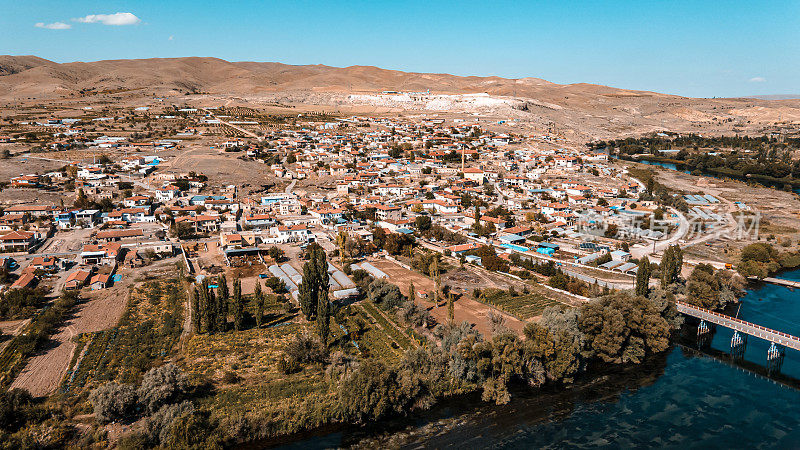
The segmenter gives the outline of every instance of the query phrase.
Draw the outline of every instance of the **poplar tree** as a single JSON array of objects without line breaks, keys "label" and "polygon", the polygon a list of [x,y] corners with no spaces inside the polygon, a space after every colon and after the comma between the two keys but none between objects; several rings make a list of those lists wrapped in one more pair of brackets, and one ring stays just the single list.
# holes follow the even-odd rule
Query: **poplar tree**
[{"label": "poplar tree", "polygon": [[661,284],[662,288],[666,288],[669,285],[678,281],[681,271],[683,263],[683,255],[682,251],[678,245],[671,245],[666,249],[662,258],[661,267]]},{"label": "poplar tree", "polygon": [[329,288],[329,280],[327,270],[327,259],[324,251],[318,244],[313,244],[309,247],[310,251],[310,259],[304,264],[302,281],[299,287],[299,292],[298,296],[302,312],[307,320],[312,320],[316,315],[321,291],[324,293],[324,298],[328,298]]},{"label": "poplar tree", "polygon": [[217,329],[217,300],[215,290],[208,288],[207,280],[205,283],[206,293],[206,325],[208,333],[214,333]]},{"label": "poplar tree", "polygon": [[244,311],[243,299],[241,292],[241,279],[238,278],[234,280],[233,308],[234,329],[237,331],[241,330],[243,325]]},{"label": "poplar tree", "polygon": [[200,333],[201,329],[201,324],[200,319],[201,317],[199,307],[200,309],[199,293],[197,288],[193,286],[191,290],[191,321],[193,329],[195,333]]},{"label": "poplar tree", "polygon": [[647,296],[649,291],[649,282],[651,271],[650,263],[648,258],[649,257],[645,256],[640,260],[639,264],[636,277],[635,294],[641,296]]},{"label": "poplar tree", "polygon": [[257,278],[254,293],[254,298],[256,309],[256,324],[257,328],[261,328],[264,312],[264,296],[261,287],[261,283]]},{"label": "poplar tree", "polygon": [[452,325],[454,322],[454,309],[453,294],[449,292],[448,297],[448,315],[449,323]]},{"label": "poplar tree", "polygon": [[330,304],[327,293],[326,291],[320,290],[318,294],[319,295],[318,302],[318,307],[316,321],[316,327],[318,335],[323,344],[327,346],[330,329]]},{"label": "poplar tree", "polygon": [[415,299],[416,294],[414,285],[412,280],[412,282],[410,282],[408,294],[408,299],[413,302]]},{"label": "poplar tree", "polygon": [[438,264],[438,258],[433,258],[429,270],[434,282],[433,302],[438,304],[439,300],[440,276]]},{"label": "poplar tree", "polygon": [[219,297],[216,303],[216,310],[217,330],[224,332],[227,331],[227,325],[228,311],[230,296],[227,280],[224,274],[222,274],[218,282],[218,291]]}]

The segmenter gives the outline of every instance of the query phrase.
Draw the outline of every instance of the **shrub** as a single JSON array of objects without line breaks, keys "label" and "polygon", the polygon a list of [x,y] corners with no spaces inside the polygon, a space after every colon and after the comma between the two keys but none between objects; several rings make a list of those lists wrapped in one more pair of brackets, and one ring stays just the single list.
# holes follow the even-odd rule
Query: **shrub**
[{"label": "shrub", "polygon": [[399,306],[403,300],[402,294],[399,288],[395,285],[390,283],[383,279],[375,279],[368,287],[367,292],[369,300],[385,309],[390,309]]},{"label": "shrub", "polygon": [[173,401],[186,392],[187,387],[186,376],[178,367],[171,363],[169,363],[163,366],[149,370],[144,376],[138,391],[139,398],[142,404],[151,413],[156,411],[163,405]]},{"label": "shrub", "polygon": [[130,416],[133,412],[137,402],[137,394],[133,386],[125,384],[119,384],[115,382],[109,382],[102,385],[91,392],[89,399],[93,405],[96,418],[102,422],[108,422],[125,419]]},{"label": "shrub", "polygon": [[194,413],[195,409],[194,405],[190,401],[185,401],[181,403],[163,406],[156,412],[145,420],[144,425],[147,438],[153,444],[163,443],[167,441],[172,428],[173,423],[179,418],[185,415]]},{"label": "shrub", "polygon": [[33,402],[31,395],[27,391],[17,388],[6,392],[0,392],[0,430],[10,432],[14,432],[24,425]]},{"label": "shrub", "polygon": [[[285,370],[280,370],[284,373],[291,373],[298,370],[302,364],[311,363],[327,363],[328,355],[326,348],[317,337],[307,333],[298,335],[290,341],[285,350]],[[281,369],[279,361],[279,370]]]}]

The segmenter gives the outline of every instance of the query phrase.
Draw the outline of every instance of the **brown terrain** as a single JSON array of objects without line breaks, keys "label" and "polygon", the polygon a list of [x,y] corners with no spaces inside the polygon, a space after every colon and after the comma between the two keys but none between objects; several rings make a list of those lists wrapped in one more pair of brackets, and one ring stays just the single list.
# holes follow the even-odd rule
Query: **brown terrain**
[{"label": "brown terrain", "polygon": [[[411,73],[363,66],[341,68],[319,65],[296,66],[270,62],[230,62],[215,58],[198,57],[63,63],[59,64],[33,56],[0,56],[0,99],[13,106],[27,103],[93,101],[102,103],[160,97],[182,97],[180,101],[200,105],[219,105],[221,100],[241,104],[318,105],[349,113],[401,112],[410,110],[452,112],[492,112],[497,116],[561,130],[565,138],[583,141],[663,130],[712,133],[760,133],[776,131],[800,122],[800,100],[769,100],[752,98],[700,99],[643,91],[637,91],[583,83],[560,85],[536,78],[463,77],[446,74]],[[412,92],[401,100],[381,93],[385,91]]]},{"label": "brown terrain", "polygon": [[[51,345],[28,360],[26,366],[13,382],[10,388],[23,388],[35,396],[47,396],[57,389],[73,358],[77,345],[73,338],[81,334],[100,331],[116,326],[125,310],[132,288],[138,277],[165,268],[169,269],[175,263],[176,258],[163,260],[152,266],[134,269],[121,269],[122,280],[109,289],[83,293],[85,301],[77,306],[75,310],[65,323],[51,338]],[[0,326],[11,328],[15,325],[9,321]]]}]

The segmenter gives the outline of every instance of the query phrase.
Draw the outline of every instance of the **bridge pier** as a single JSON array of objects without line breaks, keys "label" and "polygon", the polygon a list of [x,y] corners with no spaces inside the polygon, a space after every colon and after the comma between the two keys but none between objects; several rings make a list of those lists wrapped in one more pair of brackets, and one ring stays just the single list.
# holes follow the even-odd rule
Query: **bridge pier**
[{"label": "bridge pier", "polygon": [[714,324],[709,325],[705,320],[700,320],[697,330],[697,342],[698,348],[705,348],[709,347],[713,338]]},{"label": "bridge pier", "polygon": [[743,359],[746,347],[747,341],[747,335],[739,332],[735,330],[731,339],[731,356],[734,361]]},{"label": "bridge pier", "polygon": [[785,354],[785,348],[772,342],[767,352],[767,369],[769,374],[778,373],[781,369]]}]

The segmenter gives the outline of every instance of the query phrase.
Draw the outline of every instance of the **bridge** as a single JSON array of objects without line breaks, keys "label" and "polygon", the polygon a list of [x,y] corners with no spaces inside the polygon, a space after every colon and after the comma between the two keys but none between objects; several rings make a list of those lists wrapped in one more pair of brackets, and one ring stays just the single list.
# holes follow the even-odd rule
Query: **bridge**
[{"label": "bridge", "polygon": [[768,328],[703,308],[697,307],[677,300],[676,305],[678,311],[686,315],[694,317],[704,321],[728,328],[738,332],[753,336],[773,343],[779,345],[800,351],[800,338],[786,333]]},{"label": "bridge", "polygon": [[778,285],[780,285],[792,288],[800,288],[800,282],[796,281],[788,280],[780,278],[770,277],[765,277],[761,281]]}]

